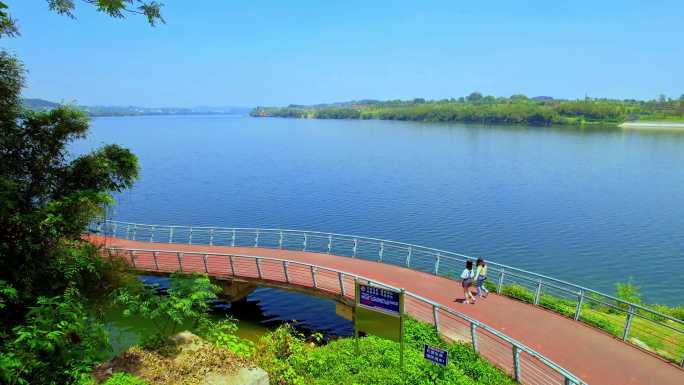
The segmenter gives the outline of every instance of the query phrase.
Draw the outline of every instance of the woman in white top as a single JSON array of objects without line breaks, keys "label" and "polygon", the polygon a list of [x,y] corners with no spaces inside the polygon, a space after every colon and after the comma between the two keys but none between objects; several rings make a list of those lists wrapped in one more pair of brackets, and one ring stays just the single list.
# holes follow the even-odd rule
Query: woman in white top
[{"label": "woman in white top", "polygon": [[472,304],[475,304],[476,300],[470,290],[471,285],[472,286],[475,273],[473,271],[473,265],[472,261],[467,261],[464,269],[461,275],[462,280],[462,284],[464,291],[464,303],[471,303],[468,299],[472,300]]}]

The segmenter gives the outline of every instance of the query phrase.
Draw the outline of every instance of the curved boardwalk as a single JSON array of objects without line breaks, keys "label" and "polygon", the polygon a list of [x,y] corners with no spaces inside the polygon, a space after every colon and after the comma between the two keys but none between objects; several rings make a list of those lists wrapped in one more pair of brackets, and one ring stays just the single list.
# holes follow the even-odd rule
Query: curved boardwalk
[{"label": "curved boardwalk", "polygon": [[[400,287],[450,308],[460,311],[498,330],[536,350],[590,384],[647,384],[684,385],[684,370],[657,357],[625,343],[599,330],[538,307],[494,294],[474,305],[461,304],[462,290],[459,282],[388,264],[318,253],[261,248],[155,243],[110,238],[92,237],[98,243],[106,242],[106,246],[136,249],[150,249],[188,252],[237,254],[276,258],[297,262],[309,263],[367,277],[393,286]],[[208,269],[211,274],[226,275],[225,267],[221,268],[210,262]],[[166,262],[160,256],[160,264],[178,264],[173,254],[165,254]],[[308,281],[302,280],[300,285],[306,285]],[[444,319],[442,328],[448,328]]]}]

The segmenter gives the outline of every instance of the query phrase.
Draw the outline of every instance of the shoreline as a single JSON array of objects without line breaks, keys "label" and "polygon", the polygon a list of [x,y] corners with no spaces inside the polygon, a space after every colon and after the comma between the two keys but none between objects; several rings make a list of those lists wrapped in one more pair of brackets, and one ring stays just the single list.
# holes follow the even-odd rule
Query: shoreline
[{"label": "shoreline", "polygon": [[644,130],[657,130],[680,131],[684,131],[684,122],[678,122],[656,121],[650,122],[646,121],[626,122],[619,125],[619,127],[623,129]]}]

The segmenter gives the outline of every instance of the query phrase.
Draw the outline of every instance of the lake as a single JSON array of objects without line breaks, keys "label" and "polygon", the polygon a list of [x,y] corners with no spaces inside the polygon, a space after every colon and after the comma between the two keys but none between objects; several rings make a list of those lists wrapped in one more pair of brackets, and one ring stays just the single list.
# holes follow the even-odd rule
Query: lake
[{"label": "lake", "polygon": [[612,293],[615,283],[633,278],[649,303],[682,304],[684,284],[684,134],[596,129],[588,130],[528,127],[491,127],[456,124],[342,120],[304,120],[213,115],[209,116],[160,116],[93,118],[90,137],[73,144],[76,154],[104,143],[117,143],[129,148],[140,157],[141,178],[134,188],[117,196],[114,219],[143,223],[240,227],[274,227],[354,234],[418,244],[486,258]]}]

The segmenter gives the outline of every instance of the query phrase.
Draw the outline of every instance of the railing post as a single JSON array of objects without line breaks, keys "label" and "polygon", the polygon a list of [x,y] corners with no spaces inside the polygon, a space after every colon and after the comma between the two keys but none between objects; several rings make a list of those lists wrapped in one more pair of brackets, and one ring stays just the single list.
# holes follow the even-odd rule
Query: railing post
[{"label": "railing post", "polygon": [[633,305],[629,305],[628,312],[626,322],[624,329],[623,335],[622,337],[623,341],[627,341],[629,334],[631,326],[632,319],[634,314],[634,309]]},{"label": "railing post", "polygon": [[173,227],[169,227],[169,239],[168,243],[172,243],[173,239],[173,235],[174,229]]},{"label": "railing post", "polygon": [[328,245],[327,249],[328,249],[327,253],[330,254],[331,254],[332,246],[332,234],[329,234],[328,239]]},{"label": "railing post", "polygon": [[127,240],[130,239],[130,224],[127,224],[126,227],[126,238]]},{"label": "railing post", "polygon": [[313,287],[316,288],[317,288],[316,272],[316,270],[314,266],[310,266],[311,275],[312,277]]},{"label": "railing post", "polygon": [[514,370],[515,380],[520,383],[521,375],[520,354],[520,349],[515,345],[513,345],[513,352]]},{"label": "railing post", "polygon": [[476,324],[471,322],[470,326],[471,336],[472,346],[474,351],[478,354],[479,354],[478,340],[477,333],[477,326]]},{"label": "railing post", "polygon": [[137,225],[134,224],[133,227],[132,240],[136,240],[137,229]]},{"label": "railing post", "polygon": [[541,293],[542,286],[542,282],[543,281],[539,280],[536,290],[534,301],[534,305],[539,305]]},{"label": "railing post", "polygon": [[214,228],[211,228],[209,231],[210,234],[209,243],[210,246],[213,246],[214,232]]},{"label": "railing post", "polygon": [[283,233],[281,230],[279,233],[279,249],[282,249],[283,245]]},{"label": "railing post", "polygon": [[583,304],[584,298],[585,295],[584,290],[581,289],[578,296],[578,300],[576,309],[574,317],[574,320],[577,321],[579,320]]},{"label": "railing post", "polygon": [[152,226],[151,228],[151,232],[149,240],[149,242],[153,242],[154,239],[155,227],[156,226]]},{"label": "railing post", "polygon": [[208,255],[204,253],[203,260],[205,271],[205,273],[209,274],[208,269]]},{"label": "railing post", "polygon": [[131,250],[129,250],[129,253],[131,260],[132,265],[134,269],[138,267],[136,267],[135,255],[135,251]]},{"label": "railing post", "polygon": [[354,238],[353,251],[352,256],[353,258],[356,257],[357,253],[358,239],[356,238]]},{"label": "railing post", "polygon": [[288,283],[289,285],[290,282],[288,270],[288,263],[287,261],[283,261],[283,266],[285,279],[286,283]]},{"label": "railing post", "polygon": [[191,226],[189,229],[189,237],[188,244],[192,244],[193,229]]},{"label": "railing post", "polygon": [[308,234],[304,233],[303,250],[304,251],[306,251],[307,245],[307,235]]},{"label": "railing post", "polygon": [[379,256],[379,262],[382,262],[383,258],[384,246],[384,242],[382,242],[380,243]]},{"label": "railing post", "polygon": [[434,272],[435,275],[438,275],[440,260],[440,255],[439,252],[436,256]]},{"label": "railing post", "polygon": [[259,237],[260,233],[258,229],[256,230],[255,243],[254,247],[257,248],[258,246]]},{"label": "railing post", "polygon": [[345,293],[344,280],[344,274],[342,273],[338,273],[338,277],[340,288],[340,292],[342,297],[343,297],[347,294]]},{"label": "railing post", "polygon": [[232,229],[231,246],[231,247],[235,247],[236,235],[236,230],[234,229]]},{"label": "railing post", "polygon": [[262,279],[262,274],[260,262],[260,258],[258,256],[257,258],[255,258],[256,262],[256,266],[259,280],[260,279]]},{"label": "railing post", "polygon": [[158,252],[154,251],[156,252],[153,252],[153,258],[156,270],[159,271],[158,256]]},{"label": "railing post", "polygon": [[433,319],[436,330],[439,335],[440,332],[439,311],[439,307],[437,305],[433,304]]},{"label": "railing post", "polygon": [[112,223],[111,227],[112,229],[112,235],[115,239],[117,235],[117,225],[116,223]]},{"label": "railing post", "polygon": [[234,278],[236,276],[235,271],[233,257],[231,254],[229,257],[229,262],[231,270],[231,274]]},{"label": "railing post", "polygon": [[501,294],[501,291],[503,286],[505,270],[502,268],[499,275],[499,278],[496,291],[497,291],[497,294]]},{"label": "railing post", "polygon": [[406,259],[406,267],[410,267],[410,263],[412,254],[412,248],[410,245],[408,248],[408,253]]}]

